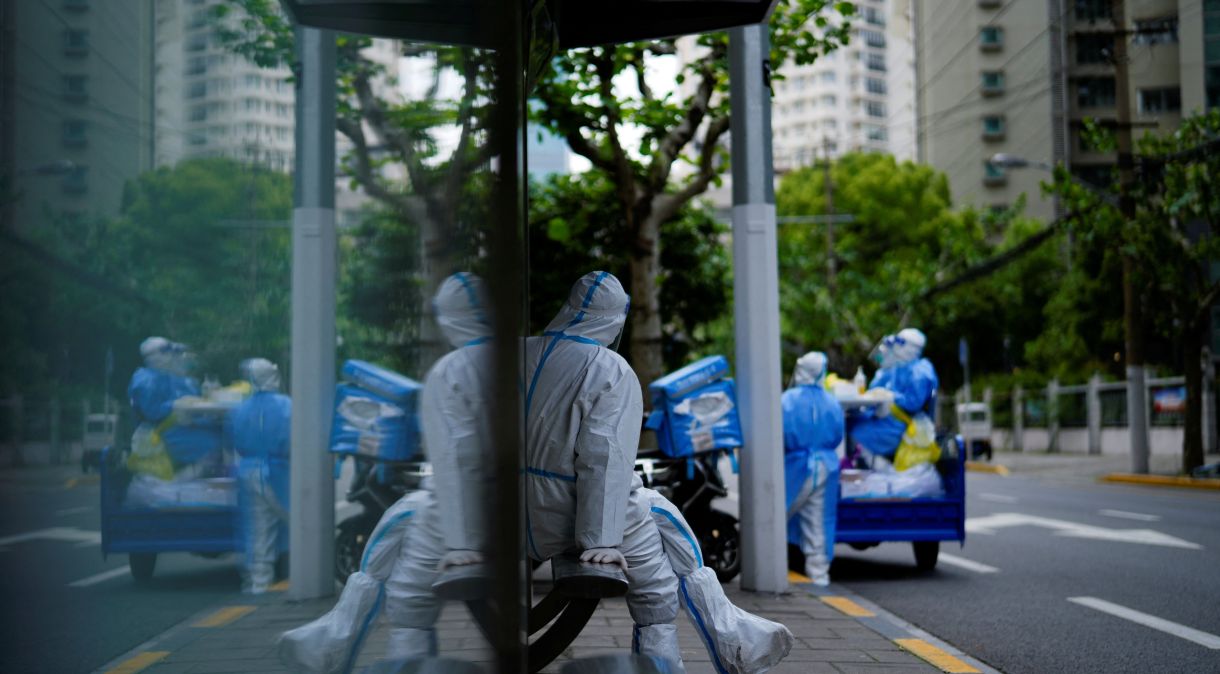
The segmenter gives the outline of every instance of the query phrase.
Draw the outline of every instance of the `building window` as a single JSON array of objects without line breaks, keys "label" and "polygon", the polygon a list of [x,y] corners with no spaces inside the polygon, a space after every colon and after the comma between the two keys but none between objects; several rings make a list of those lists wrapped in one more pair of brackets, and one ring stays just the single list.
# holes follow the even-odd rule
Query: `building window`
[{"label": "building window", "polygon": [[998,51],[1002,48],[1004,35],[1002,27],[996,26],[985,26],[980,31],[979,40],[980,50],[985,51]]},{"label": "building window", "polygon": [[978,6],[981,8],[997,8],[1001,6],[1002,2],[1001,0],[978,0]]},{"label": "building window", "polygon": [[201,146],[207,144],[207,139],[206,134],[197,132],[198,133],[192,133],[188,135],[188,143],[193,146]]},{"label": "building window", "polygon": [[61,188],[64,193],[73,194],[82,194],[88,192],[88,167],[78,165],[73,168],[71,172],[64,176],[61,180]]},{"label": "building window", "polygon": [[887,87],[884,79],[870,77],[866,79],[866,91],[872,94],[883,95],[887,93]]},{"label": "building window", "polygon": [[1168,44],[1178,44],[1178,20],[1177,16],[1135,20],[1135,33],[1132,39],[1133,44],[1147,45]]},{"label": "building window", "polygon": [[877,101],[865,101],[864,105],[866,114],[870,117],[877,118],[883,118],[886,114],[885,103]]},{"label": "building window", "polygon": [[87,145],[87,121],[76,119],[71,119],[63,122],[62,127],[62,142],[65,147],[83,147]]},{"label": "building window", "polygon": [[1180,89],[1176,87],[1169,87],[1165,88],[1142,89],[1138,91],[1138,105],[1140,114],[1148,114],[1181,111],[1181,105]]},{"label": "building window", "polygon": [[834,83],[837,79],[837,74],[833,71],[825,71],[820,74],[820,78],[821,82],[826,83]]},{"label": "building window", "polygon": [[887,140],[887,133],[885,127],[871,125],[867,127],[867,139],[874,141],[883,141]]},{"label": "building window", "polygon": [[188,76],[193,76],[206,74],[208,68],[207,63],[207,59],[203,57],[194,57],[189,60],[184,73]]},{"label": "building window", "polygon": [[1076,63],[1080,65],[1110,63],[1114,40],[1108,33],[1079,33],[1074,36]]},{"label": "building window", "polygon": [[76,58],[84,57],[88,54],[89,48],[89,32],[86,30],[68,29],[63,32],[63,51],[65,56]]},{"label": "building window", "polygon": [[1113,167],[1110,165],[1075,165],[1071,167],[1071,173],[1074,177],[1091,186],[1101,188],[1105,188],[1111,185],[1113,181]]},{"label": "building window", "polygon": [[826,106],[833,107],[837,105],[837,99],[835,95],[831,94],[828,94],[821,96],[820,101],[821,105]]},{"label": "building window", "polygon": [[188,99],[195,99],[204,98],[207,94],[207,82],[195,82],[190,84],[187,93]]},{"label": "building window", "polygon": [[63,0],[62,5],[64,9],[71,11],[84,11],[90,9],[90,0]]},{"label": "building window", "polygon": [[67,75],[62,78],[63,92],[64,99],[73,102],[80,102],[88,99],[88,78],[83,75]]},{"label": "building window", "polygon": [[1113,77],[1090,77],[1077,80],[1077,105],[1082,108],[1103,107],[1111,107],[1115,105],[1115,81]]},{"label": "building window", "polygon": [[1004,168],[994,165],[987,161],[984,161],[984,174],[983,179],[984,185],[991,186],[999,186],[1006,184],[1006,172]]},{"label": "building window", "polygon": [[1075,20],[1080,21],[1093,22],[1111,18],[1111,0],[1076,0],[1075,5]]},{"label": "building window", "polygon": [[983,71],[981,74],[981,81],[980,86],[982,95],[987,96],[997,96],[1003,93],[1005,88],[1005,77],[1003,72],[999,71]]},{"label": "building window", "polygon": [[208,112],[207,107],[201,105],[192,108],[189,114],[188,120],[192,122],[197,122],[206,121],[208,117]]},{"label": "building window", "polygon": [[885,59],[883,54],[875,53],[868,53],[866,63],[869,70],[880,72],[885,72],[886,70]]},{"label": "building window", "polygon": [[982,138],[985,140],[999,140],[1005,138],[1006,128],[1006,122],[1004,116],[1000,115],[987,115],[982,118]]},{"label": "building window", "polygon": [[867,46],[877,48],[884,48],[886,43],[884,34],[878,31],[868,30],[860,30],[859,35]]},{"label": "building window", "polygon": [[198,52],[206,50],[208,46],[208,35],[205,33],[198,33],[188,36],[185,46],[187,52]]},{"label": "building window", "polygon": [[884,15],[879,8],[871,6],[863,7],[863,15],[866,22],[871,25],[880,27],[884,27],[886,23]]}]

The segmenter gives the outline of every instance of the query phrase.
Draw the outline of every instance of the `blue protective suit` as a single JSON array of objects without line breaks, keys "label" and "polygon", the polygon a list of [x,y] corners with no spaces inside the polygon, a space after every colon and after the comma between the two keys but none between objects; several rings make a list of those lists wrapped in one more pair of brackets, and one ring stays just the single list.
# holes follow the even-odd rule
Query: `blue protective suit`
[{"label": "blue protective suit", "polygon": [[839,460],[835,450],[843,439],[845,422],[842,407],[818,382],[794,386],[783,393],[781,400],[785,457],[785,495],[788,515],[788,541],[801,547],[809,562],[811,557],[824,556],[817,565],[823,575],[833,556],[838,493]]},{"label": "blue protective suit", "polygon": [[246,589],[253,592],[265,591],[274,578],[274,569],[277,553],[287,549],[287,520],[290,472],[289,466],[291,412],[291,398],[273,391],[260,391],[255,393],[230,413],[225,428],[227,443],[238,455],[238,541],[245,554]]},{"label": "blue protective suit", "polygon": [[[130,405],[139,424],[151,430],[157,428],[173,411],[173,402],[185,396],[198,396],[200,392],[198,383],[193,379],[163,370],[145,366],[136,370],[132,377],[128,390]],[[220,447],[220,436],[218,428],[173,423],[159,433],[172,460],[178,466],[197,462]]]},{"label": "blue protective suit", "polygon": [[[934,367],[926,358],[919,358],[913,361],[878,370],[869,388],[885,388],[894,393],[894,404],[908,415],[913,416],[921,411],[930,412],[931,402],[939,383]],[[874,454],[892,458],[896,453],[907,424],[892,413],[880,418],[870,411],[854,417],[850,428],[851,440]]]}]

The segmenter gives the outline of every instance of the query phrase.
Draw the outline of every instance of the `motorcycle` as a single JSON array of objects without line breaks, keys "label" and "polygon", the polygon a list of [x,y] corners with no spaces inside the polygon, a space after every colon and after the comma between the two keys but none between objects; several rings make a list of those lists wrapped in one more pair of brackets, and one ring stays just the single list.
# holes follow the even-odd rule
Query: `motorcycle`
[{"label": "motorcycle", "polygon": [[340,583],[345,583],[350,574],[360,569],[361,560],[369,537],[387,509],[409,492],[423,487],[424,482],[431,474],[431,466],[425,462],[386,462],[358,456],[354,458],[355,470],[352,481],[345,496],[347,502],[360,504],[362,511],[346,518],[337,525],[335,548],[335,574]]},{"label": "motorcycle", "polygon": [[705,565],[713,569],[721,583],[727,583],[740,572],[740,539],[737,518],[711,506],[714,499],[729,496],[718,466],[722,451],[704,452],[688,458],[668,458],[656,450],[641,450],[634,465],[645,486],[654,489],[677,506],[698,538]]}]

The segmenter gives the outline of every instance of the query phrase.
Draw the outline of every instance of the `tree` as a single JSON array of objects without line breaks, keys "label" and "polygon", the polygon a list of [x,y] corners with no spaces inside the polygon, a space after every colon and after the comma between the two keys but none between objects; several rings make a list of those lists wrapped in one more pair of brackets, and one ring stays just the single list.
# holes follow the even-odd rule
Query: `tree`
[{"label": "tree", "polygon": [[[728,165],[723,140],[730,127],[728,99],[728,34],[712,33],[695,37],[696,55],[681,65],[676,91],[654,91],[646,77],[652,59],[678,55],[678,40],[671,39],[571,50],[553,61],[554,72],[539,81],[534,93],[540,104],[533,111],[536,121],[564,138],[575,153],[583,157],[613,184],[618,213],[613,244],[628,251],[628,283],[633,300],[629,359],[644,385],[663,373],[663,322],[661,280],[666,272],[663,263],[663,231],[687,204],[717,182]],[[771,16],[771,64],[776,68],[790,61],[806,65],[848,40],[852,3],[823,0],[780,0]],[[642,135],[638,147],[627,147],[632,130]],[[625,92],[622,85],[630,79],[636,91]]]},{"label": "tree", "polygon": [[[1220,300],[1220,280],[1211,270],[1220,255],[1220,190],[1214,184],[1220,172],[1219,111],[1187,117],[1176,132],[1162,136],[1147,134],[1139,144],[1136,163],[1141,175],[1131,188],[1137,208],[1134,219],[1125,222],[1116,209],[1100,204],[1097,195],[1081,186],[1060,168],[1053,188],[1078,215],[1075,226],[1084,240],[1084,255],[1099,255],[1112,266],[1120,255],[1131,255],[1135,261],[1134,287],[1145,314],[1144,329],[1163,340],[1148,351],[1152,361],[1178,362],[1185,373],[1187,395],[1182,467],[1186,473],[1203,463],[1202,436],[1202,365],[1211,308]],[[1091,123],[1086,130],[1091,143],[1102,149],[1114,146],[1110,131]],[[1180,356],[1174,353],[1173,345],[1180,345]]]}]

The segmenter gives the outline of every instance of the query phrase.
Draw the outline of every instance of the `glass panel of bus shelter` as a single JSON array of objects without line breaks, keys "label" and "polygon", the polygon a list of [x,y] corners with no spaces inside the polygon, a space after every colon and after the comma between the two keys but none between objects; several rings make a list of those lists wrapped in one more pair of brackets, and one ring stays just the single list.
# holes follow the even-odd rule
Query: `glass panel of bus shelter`
[{"label": "glass panel of bus shelter", "polygon": [[[289,551],[286,510],[334,507],[335,559],[313,560],[334,569],[337,595],[358,569],[386,588],[378,631],[401,631],[365,640],[359,666],[420,646],[418,630],[444,655],[483,661],[519,657],[523,579],[517,512],[519,331],[524,310],[521,53],[338,35],[335,193],[337,233],[335,383],[324,462],[335,488],[316,497],[326,504],[290,502],[292,354],[294,111],[294,27],[275,3],[208,0],[150,0],[142,2],[3,2],[3,106],[0,128],[0,279],[4,308],[0,324],[0,461],[6,468],[0,535],[3,540],[4,624],[24,624],[3,636],[4,671],[77,671],[110,668],[138,654],[139,645],[213,606],[249,606],[267,615],[282,609]],[[328,598],[313,615],[247,623],[228,643],[263,647],[248,670],[280,667],[272,646],[282,631],[321,614],[337,599]],[[461,567],[453,594],[488,605],[493,587],[502,606],[479,614],[497,648],[488,648],[461,601],[443,611],[433,587],[440,561]],[[400,547],[406,527],[378,536],[373,527],[395,502],[417,539]],[[81,48],[64,50],[66,30],[89,36]],[[491,489],[496,468],[508,470],[502,489]],[[268,602],[246,599],[241,592],[270,593]],[[162,660],[191,655],[187,646]],[[217,613],[218,628],[235,619]]]}]

